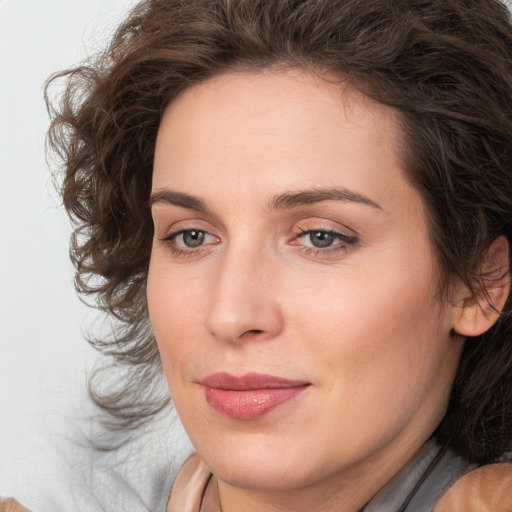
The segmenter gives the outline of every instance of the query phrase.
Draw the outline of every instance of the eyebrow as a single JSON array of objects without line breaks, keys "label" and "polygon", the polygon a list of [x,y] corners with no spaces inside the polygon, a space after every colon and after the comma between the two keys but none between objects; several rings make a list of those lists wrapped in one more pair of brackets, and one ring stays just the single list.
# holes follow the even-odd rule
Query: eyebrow
[{"label": "eyebrow", "polygon": [[[315,189],[303,191],[291,192],[287,192],[274,196],[270,201],[268,205],[269,209],[278,209],[276,210],[288,209],[309,204],[331,200],[361,203],[379,209],[383,209],[380,205],[371,199],[364,195],[344,188],[330,188],[328,189]],[[209,211],[205,201],[198,197],[181,192],[171,190],[166,188],[155,192],[151,195],[150,202],[150,207],[159,204],[170,204],[176,206],[194,210],[205,213]]]},{"label": "eyebrow", "polygon": [[379,209],[383,209],[380,205],[371,199],[364,195],[344,188],[330,188],[328,189],[314,189],[305,191],[289,192],[277,195],[271,200],[269,205],[271,209],[287,209],[308,204],[325,201],[332,200],[361,203]]},{"label": "eyebrow", "polygon": [[209,211],[204,200],[200,198],[184,193],[167,189],[163,189],[157,191],[150,196],[150,205],[151,207],[157,204],[169,204],[206,213]]}]

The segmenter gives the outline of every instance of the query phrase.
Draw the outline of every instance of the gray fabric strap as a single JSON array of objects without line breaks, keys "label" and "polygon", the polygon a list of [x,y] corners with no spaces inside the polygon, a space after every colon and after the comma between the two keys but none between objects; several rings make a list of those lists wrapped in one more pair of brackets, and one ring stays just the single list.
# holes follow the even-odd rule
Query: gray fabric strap
[{"label": "gray fabric strap", "polygon": [[[396,512],[401,510],[402,504],[410,498],[409,503],[404,512],[430,512],[450,486],[462,476],[477,466],[469,463],[464,459],[456,455],[451,450],[446,450],[436,462],[435,460],[441,449],[434,441],[429,441],[422,448],[416,457],[364,507],[364,512]],[[433,462],[435,466],[425,479],[421,481]],[[410,496],[413,491],[414,495]]]}]

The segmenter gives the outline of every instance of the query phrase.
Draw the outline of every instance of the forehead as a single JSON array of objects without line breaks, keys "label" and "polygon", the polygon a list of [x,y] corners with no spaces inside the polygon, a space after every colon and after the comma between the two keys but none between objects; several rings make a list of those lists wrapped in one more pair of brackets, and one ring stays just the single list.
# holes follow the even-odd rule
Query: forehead
[{"label": "forehead", "polygon": [[[292,69],[284,71],[237,72],[225,74],[193,86],[186,90],[167,107],[159,129],[155,156],[154,189],[158,184],[160,176],[171,172],[176,179],[198,173],[204,177],[217,178],[236,169],[239,175],[245,170],[246,177],[267,168],[274,170],[276,180],[285,167],[294,167],[296,180],[301,181],[306,169],[327,179],[333,170],[337,176],[348,175],[348,168],[371,147],[385,165],[401,168],[398,149],[402,140],[398,114],[392,109],[376,102],[339,80],[325,80],[305,70]],[[369,157],[365,163],[373,168],[366,172],[375,178],[379,170]]]},{"label": "forehead", "polygon": [[[175,98],[166,108],[161,125],[169,124],[169,118],[180,125],[192,126],[195,122],[194,131],[216,126],[229,125],[242,121],[248,129],[263,117],[269,129],[278,128],[294,119],[299,123],[294,129],[308,130],[342,115],[354,125],[385,125],[388,130],[385,134],[377,128],[372,135],[376,138],[380,138],[400,135],[399,122],[399,114],[393,109],[375,101],[348,84],[346,80],[338,77],[325,75],[321,76],[301,68],[293,68],[281,70],[268,69],[225,73],[189,87]],[[263,137],[265,133],[259,131],[253,135]]]}]

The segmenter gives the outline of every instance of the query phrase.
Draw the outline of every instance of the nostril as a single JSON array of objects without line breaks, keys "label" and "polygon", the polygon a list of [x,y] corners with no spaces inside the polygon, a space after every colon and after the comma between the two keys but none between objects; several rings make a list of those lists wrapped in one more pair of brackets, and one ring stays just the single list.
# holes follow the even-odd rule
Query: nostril
[{"label": "nostril", "polygon": [[242,335],[243,336],[249,334],[259,334],[263,332],[263,330],[262,330],[252,329],[254,330],[249,330],[244,332]]}]

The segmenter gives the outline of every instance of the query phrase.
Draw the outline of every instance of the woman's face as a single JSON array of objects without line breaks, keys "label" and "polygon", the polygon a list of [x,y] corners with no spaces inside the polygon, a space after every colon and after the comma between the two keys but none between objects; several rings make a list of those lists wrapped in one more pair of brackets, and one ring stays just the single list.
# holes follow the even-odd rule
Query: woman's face
[{"label": "woman's face", "polygon": [[364,482],[360,488],[371,495],[415,453],[442,419],[462,344],[451,335],[455,307],[440,300],[438,274],[421,197],[404,178],[399,152],[401,136],[396,113],[343,85],[328,83],[302,70],[227,74],[189,88],[167,108],[158,133],[152,189],[152,208],[155,230],[148,281],[148,300],[151,320],[174,404],[197,451],[224,485],[254,489],[297,489],[322,482]]}]

